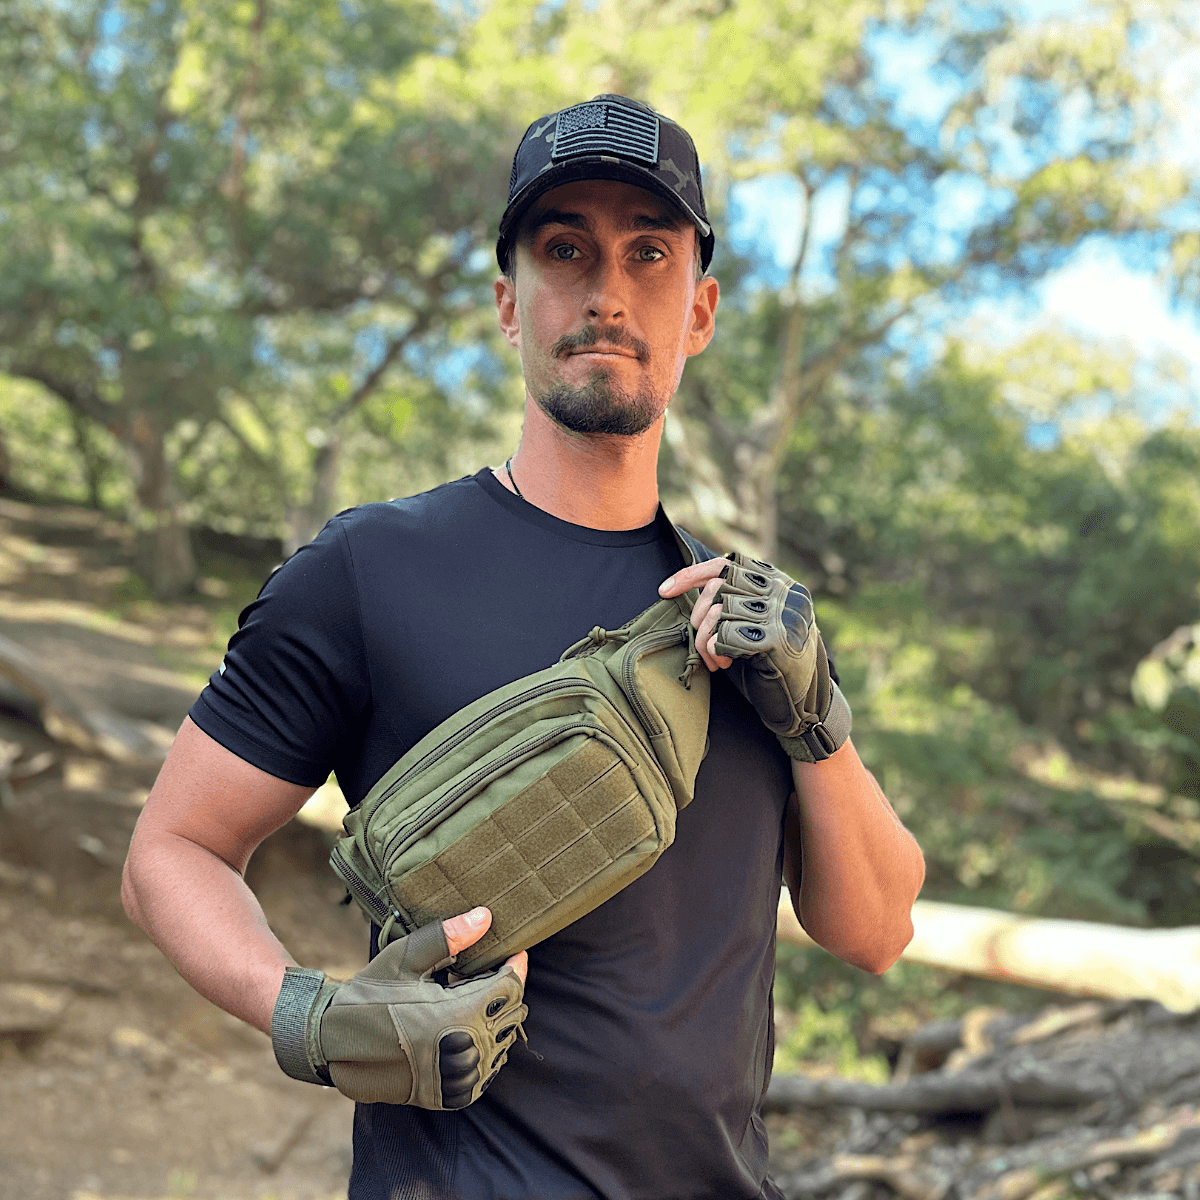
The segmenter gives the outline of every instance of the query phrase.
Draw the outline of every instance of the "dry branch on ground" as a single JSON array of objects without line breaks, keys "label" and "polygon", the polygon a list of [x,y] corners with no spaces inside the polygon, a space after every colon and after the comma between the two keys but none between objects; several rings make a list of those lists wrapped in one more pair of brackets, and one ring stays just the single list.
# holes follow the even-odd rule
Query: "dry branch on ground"
[{"label": "dry branch on ground", "polygon": [[1156,1004],[1137,1001],[1050,1009],[1032,1017],[993,1012],[964,1047],[969,1020],[936,1023],[909,1037],[899,1063],[910,1077],[884,1085],[780,1075],[770,1083],[767,1111],[843,1109],[853,1114],[846,1134],[831,1152],[776,1179],[788,1200],[820,1196],[832,1200],[1049,1200],[1087,1193],[1109,1200],[1173,1193],[1194,1200],[1200,1193],[1200,1014],[1173,1014]]}]

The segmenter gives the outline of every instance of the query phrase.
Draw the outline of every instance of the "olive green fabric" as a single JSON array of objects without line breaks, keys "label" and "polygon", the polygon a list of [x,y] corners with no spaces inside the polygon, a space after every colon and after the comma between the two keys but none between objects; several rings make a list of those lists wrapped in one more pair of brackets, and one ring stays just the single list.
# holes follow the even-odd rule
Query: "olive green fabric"
[{"label": "olive green fabric", "polygon": [[[433,978],[434,972],[453,964],[440,920],[388,945],[353,979],[340,985],[311,970],[289,968],[272,1019],[272,1038],[278,1062],[289,1075],[311,1082],[331,1081],[344,1094],[359,1102],[405,1104],[440,1110],[459,1109],[475,1101],[503,1065],[527,1015],[521,979],[511,967],[443,984]],[[303,1029],[296,1027],[295,1011],[304,1008]],[[303,1044],[303,1059],[296,1061],[295,1049]]]},{"label": "olive green fabric", "polygon": [[[698,592],[657,602],[619,630],[596,629],[565,652],[558,664],[495,690],[443,721],[386,773],[344,823],[346,834],[335,847],[330,861],[364,911],[382,927],[380,941],[482,904],[492,910],[493,924],[482,940],[459,955],[456,972],[485,970],[545,938],[591,910],[646,871],[674,839],[676,812],[690,802],[707,741],[709,681],[695,648],[689,617]],[[693,551],[680,539],[686,563],[694,561]]]},{"label": "olive green fabric", "polygon": [[732,680],[792,758],[813,763],[827,758],[844,743],[851,730],[850,708],[830,675],[824,644],[815,622],[810,592],[771,564],[733,552],[713,602],[723,607],[716,628],[716,653],[735,659],[729,670]]}]

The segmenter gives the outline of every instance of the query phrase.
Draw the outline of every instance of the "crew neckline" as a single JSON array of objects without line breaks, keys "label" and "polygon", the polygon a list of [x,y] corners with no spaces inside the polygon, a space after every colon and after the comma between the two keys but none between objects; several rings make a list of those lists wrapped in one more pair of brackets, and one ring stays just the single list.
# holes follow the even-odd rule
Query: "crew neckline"
[{"label": "crew neckline", "polygon": [[669,524],[660,502],[654,520],[644,526],[628,530],[599,530],[566,521],[537,507],[509,490],[496,478],[492,468],[484,466],[472,478],[487,495],[519,519],[553,534],[577,542],[602,546],[625,547],[649,544],[661,539]]}]

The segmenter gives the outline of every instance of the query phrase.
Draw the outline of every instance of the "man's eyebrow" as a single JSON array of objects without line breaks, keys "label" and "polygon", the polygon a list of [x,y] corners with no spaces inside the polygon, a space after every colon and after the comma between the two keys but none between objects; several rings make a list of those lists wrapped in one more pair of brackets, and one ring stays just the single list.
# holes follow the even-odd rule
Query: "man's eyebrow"
[{"label": "man's eyebrow", "polygon": [[687,222],[682,218],[669,213],[659,214],[640,214],[633,217],[621,226],[621,232],[627,232],[646,230],[680,230]]},{"label": "man's eyebrow", "polygon": [[546,225],[561,225],[581,229],[586,227],[586,219],[580,214],[551,208],[528,217],[524,232],[531,236]]},{"label": "man's eyebrow", "polygon": [[[544,227],[551,225],[559,225],[579,229],[586,229],[588,223],[582,214],[550,208],[529,217],[524,229],[525,236],[531,237]],[[645,230],[680,230],[687,222],[682,218],[669,213],[659,214],[639,213],[618,224],[618,232],[635,232]]]}]

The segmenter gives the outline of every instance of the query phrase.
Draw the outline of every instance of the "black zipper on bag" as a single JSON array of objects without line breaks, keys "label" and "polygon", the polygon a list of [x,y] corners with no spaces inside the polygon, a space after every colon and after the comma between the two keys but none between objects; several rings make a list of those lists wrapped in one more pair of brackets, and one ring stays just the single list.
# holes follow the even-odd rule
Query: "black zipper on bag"
[{"label": "black zipper on bag", "polygon": [[530,700],[561,690],[585,690],[605,696],[601,689],[585,679],[570,678],[548,681],[494,706],[474,719],[448,739],[432,749],[389,785],[371,804],[370,812],[364,811],[362,819],[363,845],[370,860],[382,879],[384,875],[383,864],[378,860],[372,848],[371,839],[365,836],[367,827],[376,810],[389,799],[416,774],[430,767],[496,717]]},{"label": "black zipper on bag", "polygon": [[[648,734],[655,736],[661,734],[662,728],[650,713],[638,689],[636,681],[636,668],[638,661],[653,649],[679,643],[686,639],[686,630],[672,629],[658,630],[642,635],[631,644],[622,665],[621,684],[623,691]],[[633,646],[641,642],[636,653],[632,652]]]},{"label": "black zipper on bag", "polygon": [[384,851],[384,859],[393,857],[393,851],[402,852],[403,847],[398,844],[415,835],[421,835],[428,826],[437,822],[437,818],[467,791],[490,775],[502,772],[504,768],[513,762],[527,756],[544,744],[564,739],[578,732],[594,732],[594,727],[586,723],[578,723],[573,725],[557,727],[520,744],[474,772],[441,797],[436,804],[423,811],[411,821],[395,830],[389,838]]},{"label": "black zipper on bag", "polygon": [[382,925],[391,912],[387,904],[349,862],[342,852],[341,842],[335,844],[331,853],[331,864],[337,873],[344,881],[358,903],[365,909],[378,925]]}]

